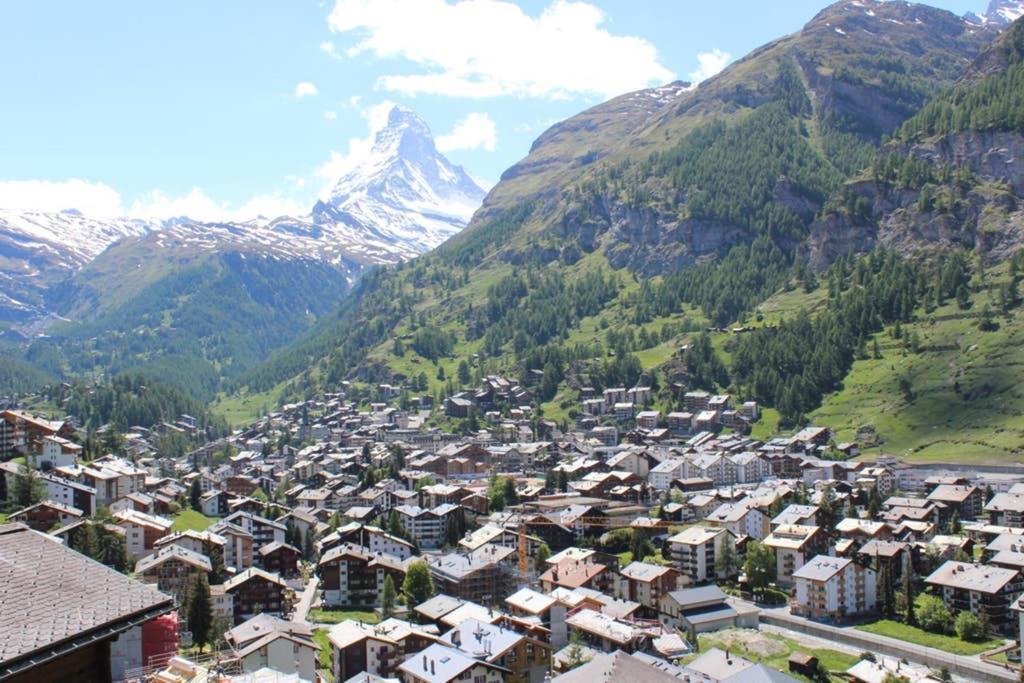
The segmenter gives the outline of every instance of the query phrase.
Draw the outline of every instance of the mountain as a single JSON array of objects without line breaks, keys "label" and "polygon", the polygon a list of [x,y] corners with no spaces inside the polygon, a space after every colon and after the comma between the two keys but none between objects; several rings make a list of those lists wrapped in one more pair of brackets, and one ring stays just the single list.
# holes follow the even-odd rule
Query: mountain
[{"label": "mountain", "polygon": [[316,205],[313,210],[313,222],[318,225],[344,224],[366,236],[372,236],[408,258],[435,248],[466,225],[486,194],[461,167],[452,164],[437,151],[431,132],[425,122],[410,110],[396,106],[390,111],[386,127],[378,132],[368,157],[339,179],[327,200]]},{"label": "mountain", "polygon": [[[0,283],[0,320],[7,321],[7,342],[21,340],[20,358],[55,376],[73,376],[81,372],[141,370],[207,398],[228,380],[303,333],[342,299],[350,288],[367,270],[413,258],[463,228],[484,194],[465,171],[438,153],[426,124],[410,110],[395,107],[368,157],[341,178],[327,201],[316,203],[309,215],[237,222],[203,222],[183,217],[159,221],[91,218],[72,210],[59,213],[0,211],[0,253],[4,275]],[[9,376],[26,377],[25,367],[10,368]]]},{"label": "mountain", "polygon": [[1011,24],[1024,15],[1024,0],[991,0],[985,13],[982,17],[970,12],[964,18],[971,23],[982,25],[991,25],[1003,28]]},{"label": "mountain", "polygon": [[[620,96],[551,127],[535,141],[527,157],[505,172],[467,228],[430,254],[362,281],[351,298],[303,339],[239,379],[250,393],[273,390],[282,399],[300,396],[345,379],[368,382],[403,381],[412,389],[450,394],[458,368],[465,362],[473,375],[501,372],[523,377],[532,369],[544,372],[537,403],[543,415],[564,420],[572,415],[579,387],[628,384],[642,377],[661,386],[666,407],[673,407],[667,385],[727,388],[731,369],[711,346],[693,345],[693,331],[744,319],[781,289],[816,281],[805,261],[808,234],[823,208],[849,179],[871,164],[880,145],[928,103],[953,85],[1000,29],[919,4],[848,0],[825,8],[798,32],[764,45],[697,87],[680,82]],[[814,402],[790,401],[795,412]],[[831,372],[821,389],[838,382]]]},{"label": "mountain", "polygon": [[990,262],[1000,262],[1024,247],[1024,23],[1017,21],[977,57],[952,88],[938,96],[895,131],[894,140],[880,149],[870,169],[846,183],[828,203],[810,229],[809,250],[812,263],[821,269],[843,254],[868,251],[878,244],[893,247],[905,254],[967,248]]}]

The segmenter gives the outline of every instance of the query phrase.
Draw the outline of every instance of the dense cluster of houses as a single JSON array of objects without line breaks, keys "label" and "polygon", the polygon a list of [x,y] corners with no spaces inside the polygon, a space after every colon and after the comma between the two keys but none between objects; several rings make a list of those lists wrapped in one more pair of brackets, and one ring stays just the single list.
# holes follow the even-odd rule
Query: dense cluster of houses
[{"label": "dense cluster of houses", "polygon": [[[995,632],[1015,637],[1024,616],[1024,475],[979,472],[968,476],[889,461],[866,463],[849,459],[856,447],[834,443],[827,428],[806,428],[789,437],[760,441],[746,435],[758,406],[731,407],[729,397],[690,392],[686,412],[653,417],[629,410],[628,439],[609,441],[595,436],[607,417],[650,402],[644,386],[584,397],[579,429],[565,433],[553,425],[523,429],[527,415],[491,411],[527,390],[495,376],[465,399],[492,418],[485,429],[466,437],[425,428],[416,416],[378,403],[361,409],[340,394],[286,407],[247,428],[176,459],[145,449],[84,461],[68,422],[50,422],[12,411],[3,414],[1,439],[18,458],[0,462],[0,500],[11,501],[28,469],[43,492],[42,500],[10,512],[7,527],[61,544],[95,520],[123,541],[133,582],[169,600],[151,620],[168,616],[198,575],[207,576],[220,645],[243,670],[271,669],[315,681],[319,649],[312,630],[326,627],[333,680],[508,681],[538,683],[553,675],[564,681],[616,671],[686,680],[723,681],[742,669],[747,680],[781,680],[728,653],[712,650],[680,667],[673,662],[691,654],[696,634],[728,628],[758,628],[759,609],[750,602],[742,563],[753,542],[769,550],[774,561],[774,586],[788,597],[790,614],[834,624],[878,614],[882,574],[895,582],[910,573],[954,612],[974,612]],[[387,585],[401,589],[414,566],[426,566],[435,594],[422,603],[383,604]],[[309,617],[311,609],[377,611],[378,624],[349,619],[328,628]],[[202,530],[174,525],[188,506],[210,521]],[[145,667],[149,650],[144,643],[128,661]],[[184,614],[174,621],[178,634],[189,631]],[[125,656],[117,637],[108,656]]]}]

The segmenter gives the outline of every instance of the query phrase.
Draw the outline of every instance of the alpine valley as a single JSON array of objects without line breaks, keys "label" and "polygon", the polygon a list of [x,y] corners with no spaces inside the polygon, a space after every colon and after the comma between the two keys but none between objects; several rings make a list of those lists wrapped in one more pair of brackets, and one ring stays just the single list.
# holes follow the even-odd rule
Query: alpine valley
[{"label": "alpine valley", "polygon": [[161,221],[92,218],[72,209],[59,213],[0,211],[0,320],[4,321],[6,388],[19,389],[45,378],[138,371],[173,384],[197,396],[208,399],[228,381],[310,329],[323,316],[332,310],[367,269],[402,262],[435,247],[465,226],[485,194],[465,172],[437,152],[428,126],[414,112],[395,106],[364,162],[341,177],[326,201],[318,201],[308,215],[227,223],[198,222],[184,217]]},{"label": "alpine valley", "polygon": [[620,96],[550,127],[487,195],[437,153],[423,121],[398,108],[378,137],[373,161],[343,176],[331,198],[305,216],[234,224],[92,220],[77,214],[0,214],[8,345],[7,384],[24,387],[44,379],[137,369],[204,399],[223,393],[217,409],[240,421],[274,405],[324,394],[346,381],[353,397],[374,400],[382,383],[441,400],[495,373],[530,379],[536,417],[565,425],[577,417],[583,388],[651,385],[655,408],[679,410],[685,392],[698,388],[756,401],[767,409],[754,431],[759,437],[819,420],[866,447],[919,459],[968,458],[989,461],[1024,459],[1024,398],[1014,374],[1024,363],[1024,322],[1018,285],[1024,260],[1024,28],[1022,3],[995,0],[983,18],[905,2],[842,0],[818,13],[799,31],[764,45],[699,85],[677,82]]},{"label": "alpine valley", "polygon": [[534,379],[537,415],[563,425],[578,416],[582,389],[650,384],[662,412],[680,409],[686,390],[724,391],[769,407],[754,433],[763,436],[820,419],[837,428],[837,438],[919,459],[965,457],[991,461],[1024,457],[1024,399],[1012,372],[1023,362],[1018,286],[1022,232],[1021,196],[1024,29],[1017,4],[994,2],[987,17],[960,17],[926,5],[849,0],[827,7],[798,32],[760,47],[697,87],[681,83],[622,95],[551,127],[537,139],[527,157],[506,171],[466,229],[427,255],[363,278],[339,309],[299,341],[241,377],[235,391],[252,404],[307,398],[348,380],[372,397],[378,382],[445,397],[493,373]]}]

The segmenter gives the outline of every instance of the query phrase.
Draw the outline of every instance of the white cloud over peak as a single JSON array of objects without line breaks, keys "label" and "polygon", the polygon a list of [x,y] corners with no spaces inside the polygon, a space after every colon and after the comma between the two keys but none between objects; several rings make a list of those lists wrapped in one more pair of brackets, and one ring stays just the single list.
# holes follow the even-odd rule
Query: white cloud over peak
[{"label": "white cloud over peak", "polygon": [[0,181],[0,207],[14,209],[56,212],[68,209],[76,209],[84,214],[102,217],[115,217],[122,214],[120,194],[113,188],[101,182],[94,182],[77,179],[71,179],[64,181],[34,180],[18,180]]},{"label": "white cloud over peak", "polygon": [[707,79],[717,74],[722,71],[732,58],[731,54],[715,47],[713,50],[706,52],[701,52],[697,54],[698,68],[688,74],[690,80],[694,83],[698,83]]},{"label": "white cloud over peak", "polygon": [[616,35],[604,28],[608,18],[600,8],[582,1],[555,0],[534,18],[513,3],[497,0],[337,0],[328,20],[330,29],[339,34],[353,34],[357,42],[345,51],[348,56],[367,54],[377,58],[406,60],[414,67],[407,72],[384,75],[376,81],[379,88],[408,95],[429,94],[473,98],[508,96],[547,98],[564,98],[575,95],[608,97],[674,79],[673,73],[660,63],[655,46],[641,37]]},{"label": "white cloud over peak", "polygon": [[368,134],[364,137],[349,138],[346,152],[331,151],[328,160],[316,167],[315,175],[323,181],[319,194],[320,199],[327,199],[339,178],[359,166],[369,158],[377,133],[386,126],[389,114],[396,104],[392,101],[386,100],[362,109],[359,111],[367,122]]},{"label": "white cloud over peak", "polygon": [[183,216],[202,221],[243,221],[259,217],[274,218],[285,215],[302,215],[309,209],[294,200],[285,197],[278,192],[253,196],[249,198],[237,208],[233,208],[229,202],[219,202],[211,198],[201,188],[193,187],[187,194],[180,196],[172,196],[158,190],[152,191],[135,200],[126,213],[133,217],[152,219],[163,219]]},{"label": "white cloud over peak", "polygon": [[460,150],[468,150],[483,149],[487,151],[494,151],[497,143],[497,135],[496,124],[487,113],[473,112],[456,123],[451,132],[436,138],[436,146],[440,151],[445,152]]},{"label": "white cloud over peak", "polygon": [[300,98],[312,96],[316,96],[318,93],[318,88],[313,82],[304,81],[297,84],[293,93],[296,98]]}]

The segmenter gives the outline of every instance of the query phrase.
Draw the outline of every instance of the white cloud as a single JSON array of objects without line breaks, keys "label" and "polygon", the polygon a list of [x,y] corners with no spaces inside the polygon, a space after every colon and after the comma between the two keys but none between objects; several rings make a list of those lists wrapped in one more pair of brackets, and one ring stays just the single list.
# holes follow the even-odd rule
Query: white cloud
[{"label": "white cloud", "polygon": [[337,0],[328,20],[332,32],[356,34],[357,42],[345,52],[349,57],[366,53],[378,58],[407,60],[417,67],[408,73],[394,73],[378,78],[377,87],[411,96],[422,93],[475,98],[509,95],[523,97],[563,98],[578,95],[606,97],[672,80],[674,74],[660,63],[655,46],[641,37],[615,35],[602,27],[608,19],[598,7],[581,1],[555,0],[534,18],[514,4],[502,0]]},{"label": "white cloud", "polygon": [[324,41],[320,43],[319,48],[322,52],[334,59],[340,60],[344,57],[336,50],[335,44],[331,41]]},{"label": "white cloud", "polygon": [[33,180],[22,180],[0,181],[0,207],[5,208],[53,212],[69,209],[77,209],[84,214],[102,217],[113,217],[121,215],[121,196],[115,189],[103,183],[74,179],[63,181]]},{"label": "white cloud", "polygon": [[133,202],[127,213],[133,217],[155,219],[160,219],[184,216],[197,220],[210,221],[243,221],[262,216],[270,218],[286,215],[303,215],[309,208],[294,200],[285,197],[279,192],[253,196],[249,198],[237,208],[232,208],[230,202],[219,202],[211,198],[200,188],[194,187],[186,195],[174,197],[158,190],[147,193]]},{"label": "white cloud", "polygon": [[721,72],[732,58],[731,54],[720,49],[715,48],[709,52],[701,52],[697,54],[698,68],[688,74],[690,81],[694,83],[698,83],[707,79]]},{"label": "white cloud", "polygon": [[[129,217],[157,219],[185,216],[198,220],[216,221],[247,220],[262,215],[269,217],[304,214],[309,207],[277,192],[251,197],[235,209],[230,203],[214,201],[198,187],[181,196],[172,196],[158,190],[146,193],[126,207],[119,192],[104,183],[72,179],[64,181],[32,180],[0,181],[0,208],[54,212],[73,208],[87,216],[100,218]],[[300,179],[293,184],[300,189],[305,181]]]},{"label": "white cloud", "polygon": [[437,137],[436,142],[437,148],[443,152],[462,150],[484,149],[491,152],[496,148],[497,138],[496,124],[487,113],[473,112],[455,124],[451,132]]},{"label": "white cloud", "polygon": [[304,81],[297,84],[293,93],[296,98],[301,98],[309,96],[315,96],[319,93],[317,87],[313,82]]},{"label": "white cloud", "polygon": [[324,110],[323,115],[324,119],[327,120],[332,121],[337,119],[337,112],[333,110]]},{"label": "white cloud", "polygon": [[360,112],[367,122],[368,133],[366,137],[349,139],[347,145],[347,151],[343,153],[332,150],[329,159],[316,168],[316,174],[324,183],[319,193],[320,199],[326,199],[339,178],[361,165],[370,155],[376,137],[376,133],[386,126],[389,113],[396,104],[388,99],[379,103],[363,109]]}]

